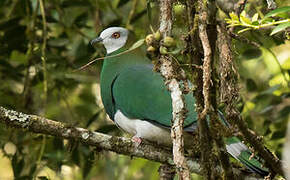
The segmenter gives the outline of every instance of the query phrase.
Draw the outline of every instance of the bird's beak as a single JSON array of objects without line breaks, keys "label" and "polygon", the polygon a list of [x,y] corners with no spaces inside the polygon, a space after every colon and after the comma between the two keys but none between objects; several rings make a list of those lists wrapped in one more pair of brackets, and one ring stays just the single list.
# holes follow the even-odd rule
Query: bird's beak
[{"label": "bird's beak", "polygon": [[90,44],[93,46],[96,42],[97,43],[102,42],[104,40],[100,37],[96,37],[98,38],[91,40]]}]

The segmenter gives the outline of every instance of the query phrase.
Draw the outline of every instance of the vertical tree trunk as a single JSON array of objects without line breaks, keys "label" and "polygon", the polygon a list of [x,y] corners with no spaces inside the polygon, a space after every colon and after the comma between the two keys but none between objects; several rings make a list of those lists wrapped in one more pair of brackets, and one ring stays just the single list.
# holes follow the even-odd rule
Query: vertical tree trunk
[{"label": "vertical tree trunk", "polygon": [[[173,143],[173,159],[176,166],[178,175],[179,175],[179,179],[183,179],[185,180],[190,179],[190,175],[189,171],[184,155],[184,148],[183,129],[183,125],[185,117],[186,111],[184,99],[178,80],[176,77],[180,77],[183,73],[178,69],[174,67],[173,62],[171,56],[167,55],[160,55],[159,61],[161,62],[160,71],[165,80],[165,84],[166,84],[171,94],[172,102],[172,111],[173,119],[171,131],[171,135]],[[171,35],[173,19],[172,7],[173,1],[171,0],[160,0],[160,31],[164,37]]]}]

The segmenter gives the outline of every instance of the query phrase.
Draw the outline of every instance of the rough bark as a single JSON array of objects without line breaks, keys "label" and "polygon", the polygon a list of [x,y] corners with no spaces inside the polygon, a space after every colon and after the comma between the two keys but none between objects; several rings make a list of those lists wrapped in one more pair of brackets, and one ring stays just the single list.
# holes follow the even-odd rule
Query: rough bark
[{"label": "rough bark", "polygon": [[199,137],[201,153],[201,163],[203,174],[206,179],[215,179],[219,176],[216,172],[213,147],[213,141],[207,121],[207,116],[212,112],[212,108],[210,94],[210,88],[212,83],[211,79],[211,75],[212,71],[211,66],[213,56],[212,55],[212,50],[207,31],[208,14],[207,9],[207,1],[198,0],[198,5],[199,11],[198,18],[198,33],[200,42],[203,47],[198,49],[203,53],[203,58],[204,56],[203,63],[201,59],[197,59],[198,63],[202,63],[202,72],[197,71],[197,75],[196,79],[197,87],[202,87],[202,92],[196,92],[195,96],[197,99],[197,104],[199,111],[198,110]]},{"label": "rough bark", "polygon": [[[85,145],[97,147],[98,149],[106,151],[111,151],[119,154],[126,155],[132,157],[138,157],[165,164],[169,164],[172,165],[172,152],[166,148],[146,143],[139,145],[128,138],[112,136],[96,132],[93,132],[86,129],[75,127],[69,126],[63,123],[51,120],[44,117],[39,116],[35,115],[29,115],[19,112],[7,109],[0,106],[0,123],[13,128],[27,130],[25,131],[30,132],[42,134],[49,135],[65,139],[72,139],[79,142],[83,143]],[[198,159],[194,160],[188,157],[185,158],[188,165],[190,171],[194,173],[201,174],[200,169],[200,165],[197,163]],[[234,169],[236,174],[242,177],[249,178],[256,177],[256,175],[244,172],[238,169]]]},{"label": "rough bark", "polygon": [[[237,83],[238,75],[231,51],[231,41],[228,35],[224,35],[222,41],[220,49],[221,53],[220,54],[220,74],[221,84],[220,88],[221,96],[221,102],[225,104],[226,106],[225,112],[230,124],[234,127],[238,127],[239,131],[243,134],[245,141],[252,145],[254,149],[258,154],[261,157],[265,160],[266,164],[273,172],[278,174],[283,175],[283,171],[282,169],[280,160],[265,147],[261,138],[255,133],[249,129],[246,123],[242,118],[239,112],[236,107],[236,104],[239,97],[239,89]],[[226,34],[225,28],[223,27],[219,28],[220,33]]]},{"label": "rough bark", "polygon": [[[178,81],[177,77],[180,76],[179,71],[174,68],[172,61],[172,57],[168,55],[161,55],[159,59],[161,63],[159,70],[161,74],[164,78],[166,84],[171,94],[172,104],[172,113],[173,117],[172,122],[171,134],[173,145],[173,159],[176,166],[177,172],[179,176],[179,179],[190,179],[190,175],[189,171],[184,155],[184,144],[183,131],[183,127],[186,111],[184,99],[181,88]],[[164,37],[171,35],[172,27],[172,18],[173,20],[172,8],[173,0],[160,0],[160,31]]]}]

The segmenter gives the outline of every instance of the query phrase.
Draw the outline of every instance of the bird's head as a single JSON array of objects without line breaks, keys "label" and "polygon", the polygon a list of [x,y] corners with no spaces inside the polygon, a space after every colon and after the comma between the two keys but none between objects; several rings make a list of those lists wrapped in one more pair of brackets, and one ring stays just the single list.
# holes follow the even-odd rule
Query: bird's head
[{"label": "bird's head", "polygon": [[106,29],[101,32],[100,36],[93,40],[91,42],[92,45],[98,42],[102,42],[106,49],[107,53],[108,54],[113,52],[123,47],[125,44],[128,38],[129,31],[127,29],[120,27],[111,27]]}]

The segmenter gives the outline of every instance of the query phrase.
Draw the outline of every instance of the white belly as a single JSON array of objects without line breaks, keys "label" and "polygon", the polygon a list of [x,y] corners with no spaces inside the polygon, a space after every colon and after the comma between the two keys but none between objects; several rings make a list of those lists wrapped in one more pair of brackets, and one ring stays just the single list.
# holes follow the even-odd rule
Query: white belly
[{"label": "white belly", "polygon": [[116,124],[125,131],[132,135],[143,138],[144,139],[161,144],[169,146],[171,143],[170,130],[168,129],[162,128],[151,123],[147,121],[138,119],[132,119],[128,118],[119,110],[115,113],[114,119]]}]

